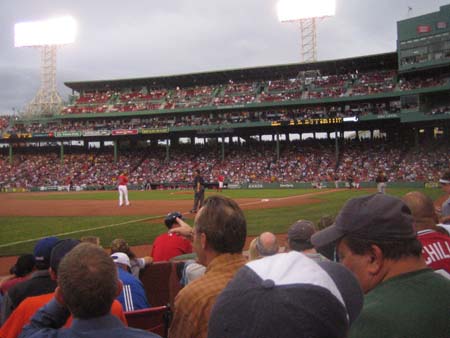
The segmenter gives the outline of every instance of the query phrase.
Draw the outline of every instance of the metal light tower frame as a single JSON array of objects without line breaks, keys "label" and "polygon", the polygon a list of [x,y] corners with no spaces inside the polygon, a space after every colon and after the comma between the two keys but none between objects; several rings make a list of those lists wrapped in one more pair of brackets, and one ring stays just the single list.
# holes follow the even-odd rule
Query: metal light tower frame
[{"label": "metal light tower frame", "polygon": [[294,22],[299,26],[301,35],[301,41],[300,45],[301,49],[301,62],[305,63],[317,61],[317,21],[326,17],[333,16],[335,12],[335,0],[315,0],[312,2],[308,0],[279,0],[277,6],[278,12],[278,16],[281,22]]},{"label": "metal light tower frame", "polygon": [[25,109],[25,113],[32,116],[51,115],[59,113],[63,106],[63,101],[56,88],[56,63],[57,45],[44,45],[39,47],[41,54],[41,63],[40,68],[41,80],[41,84],[39,89],[35,96]]},{"label": "metal light tower frame", "polygon": [[75,39],[76,31],[76,22],[70,15],[65,17],[55,18],[42,21],[19,23],[15,24],[15,47],[30,47],[38,49],[41,55],[40,73],[41,77],[41,84],[35,96],[25,109],[25,114],[30,116],[54,115],[59,113],[63,106],[63,101],[56,88],[56,58],[58,46],[73,43]]},{"label": "metal light tower frame", "polygon": [[308,18],[299,20],[299,24],[301,33],[301,61],[305,63],[309,62],[313,62],[317,61],[317,46],[316,23],[316,18]]}]

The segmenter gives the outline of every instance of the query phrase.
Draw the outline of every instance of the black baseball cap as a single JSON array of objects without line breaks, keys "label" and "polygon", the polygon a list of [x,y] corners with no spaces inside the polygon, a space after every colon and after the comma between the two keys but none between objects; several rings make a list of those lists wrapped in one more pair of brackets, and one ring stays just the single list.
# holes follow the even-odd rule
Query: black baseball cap
[{"label": "black baseball cap", "polygon": [[57,242],[55,246],[53,248],[51,252],[50,262],[50,266],[55,273],[57,272],[59,265],[61,261],[67,253],[71,251],[74,247],[81,243],[78,239],[72,239],[68,238],[70,239],[63,239]]},{"label": "black baseball cap", "polygon": [[445,173],[439,181],[442,184],[450,184],[450,171],[449,171]]},{"label": "black baseball cap", "polygon": [[381,193],[354,198],[347,201],[336,218],[334,224],[325,229],[315,233],[310,240],[315,247],[322,247],[338,240],[344,236],[350,234],[354,237],[362,239],[383,241],[396,240],[406,240],[416,238],[416,232],[413,226],[413,218],[410,210],[406,204],[399,198]]},{"label": "black baseball cap", "polygon": [[20,256],[19,256],[15,264],[12,268],[11,270],[12,274],[14,274],[19,277],[22,277],[26,275],[32,271],[35,265],[35,259],[33,255],[34,254],[25,254]]}]

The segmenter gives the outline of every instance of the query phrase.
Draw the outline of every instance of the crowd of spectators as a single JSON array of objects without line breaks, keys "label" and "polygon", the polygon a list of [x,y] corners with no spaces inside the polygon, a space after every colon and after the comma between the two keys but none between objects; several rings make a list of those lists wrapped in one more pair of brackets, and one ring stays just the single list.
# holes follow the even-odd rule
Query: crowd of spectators
[{"label": "crowd of spectators", "polygon": [[448,77],[443,76],[438,78],[434,77],[430,77],[425,79],[421,78],[416,78],[405,80],[407,79],[400,79],[398,83],[399,85],[400,90],[404,91],[424,88],[444,85],[448,83]]},{"label": "crowd of spectators", "polygon": [[266,110],[258,111],[220,112],[213,113],[209,112],[203,113],[176,115],[162,114],[155,116],[151,116],[127,118],[126,117],[105,119],[85,120],[66,120],[44,124],[40,122],[30,123],[26,121],[16,121],[13,126],[6,124],[2,131],[16,133],[49,133],[75,131],[82,132],[98,130],[128,129],[147,128],[167,128],[193,126],[223,125],[241,123],[284,121],[299,120],[313,118],[342,117],[361,117],[369,114],[382,115],[399,112],[400,108],[400,101],[394,100],[389,102],[388,106],[384,103],[362,103],[348,104],[344,106],[307,106],[297,109],[281,109],[270,111]]},{"label": "crowd of spectators", "polygon": [[448,105],[438,105],[440,106],[433,107],[429,113],[427,114],[431,115],[435,115],[446,114],[450,113],[450,106]]},{"label": "crowd of spectators", "polygon": [[84,92],[70,104],[64,107],[62,113],[68,114],[114,112],[118,111],[125,112],[180,109],[205,107],[237,105],[266,102],[283,102],[295,100],[309,100],[378,94],[394,91],[405,91],[422,88],[445,85],[448,81],[448,74],[443,74],[438,78],[433,77],[425,78],[398,79],[398,73],[394,70],[388,70],[365,72],[356,71],[350,73],[330,75],[322,75],[318,73],[314,76],[306,77],[302,76],[286,79],[235,82],[231,81],[226,84],[219,84],[207,86],[197,86],[182,88],[178,87],[171,89],[149,89],[145,87],[131,90],[126,88],[122,93],[120,90]]},{"label": "crowd of spectators", "polygon": [[6,130],[8,128],[9,124],[10,116],[0,116],[0,130]]},{"label": "crowd of spectators", "polygon": [[166,146],[155,146],[121,152],[116,163],[113,159],[113,150],[109,147],[91,149],[87,152],[83,147],[65,147],[65,156],[62,164],[60,159],[59,148],[39,148],[29,147],[18,149],[11,165],[5,151],[0,158],[0,183],[3,187],[16,188],[26,188],[44,186],[63,186],[70,177],[74,186],[106,186],[115,185],[115,180],[120,170],[128,169],[130,184],[144,188],[150,184],[175,183],[188,187],[195,170],[200,169],[206,182],[215,182],[219,172],[226,177],[226,182],[238,184],[253,183],[278,183],[340,181],[346,182],[349,176],[358,181],[374,181],[379,170],[385,172],[389,181],[401,181],[412,182],[416,181],[435,182],[450,165],[447,145],[436,143],[421,145],[417,147],[407,144],[397,144],[380,139],[368,141],[345,141],[341,147],[337,163],[334,141],[300,141],[280,142],[280,158],[277,160],[274,142],[264,142],[250,141],[245,144],[227,144],[225,148],[225,159],[221,161],[220,148],[217,144],[192,146],[188,144],[181,144],[171,147],[169,161],[166,161]]}]

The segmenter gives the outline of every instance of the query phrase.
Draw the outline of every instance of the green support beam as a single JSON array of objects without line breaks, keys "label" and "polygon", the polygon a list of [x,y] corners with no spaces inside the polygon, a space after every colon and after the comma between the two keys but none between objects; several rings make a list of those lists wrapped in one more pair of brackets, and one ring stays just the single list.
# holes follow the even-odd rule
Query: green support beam
[{"label": "green support beam", "polygon": [[339,163],[339,146],[338,131],[336,127],[335,132],[335,151],[336,165],[336,169]]},{"label": "green support beam", "polygon": [[224,152],[225,154],[225,146],[224,142],[225,144],[224,140],[225,141],[223,136],[222,135],[221,151],[221,161],[223,162],[225,157]]},{"label": "green support beam", "polygon": [[11,142],[9,145],[9,164],[13,165],[11,164],[13,164],[13,147]]},{"label": "green support beam", "polygon": [[276,138],[276,153],[277,163],[280,159],[280,145],[279,138],[279,134],[277,131]]},{"label": "green support beam", "polygon": [[114,162],[117,163],[118,161],[118,141],[116,140],[114,140]]},{"label": "green support beam", "polygon": [[64,146],[63,141],[61,141],[60,148],[60,162],[62,166],[64,163]]},{"label": "green support beam", "polygon": [[170,148],[169,143],[170,143],[169,139],[166,139],[166,157],[165,161],[168,162],[169,162],[170,156]]}]

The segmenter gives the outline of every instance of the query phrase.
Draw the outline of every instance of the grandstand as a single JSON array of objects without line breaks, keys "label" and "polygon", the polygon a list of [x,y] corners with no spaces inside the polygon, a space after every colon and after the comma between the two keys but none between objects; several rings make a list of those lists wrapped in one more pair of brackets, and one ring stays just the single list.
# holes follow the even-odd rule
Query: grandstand
[{"label": "grandstand", "polygon": [[[396,52],[320,62],[291,64],[145,78],[64,83],[73,91],[69,101],[59,113],[30,118],[0,117],[0,183],[3,190],[22,189],[58,189],[70,176],[79,188],[113,188],[115,175],[124,167],[130,168],[132,187],[187,187],[194,169],[202,169],[208,181],[214,182],[219,172],[225,174],[229,187],[287,187],[310,186],[315,182],[346,181],[348,174],[358,178],[363,184],[370,185],[379,169],[386,171],[391,182],[434,183],[450,165],[450,70],[450,29],[446,21],[450,13],[450,4],[438,12],[398,22],[398,48]],[[350,134],[354,135],[353,141],[346,138]],[[93,149],[93,141],[101,145]]]}]

